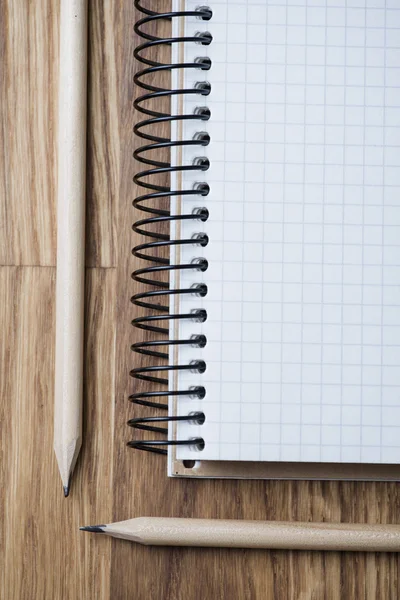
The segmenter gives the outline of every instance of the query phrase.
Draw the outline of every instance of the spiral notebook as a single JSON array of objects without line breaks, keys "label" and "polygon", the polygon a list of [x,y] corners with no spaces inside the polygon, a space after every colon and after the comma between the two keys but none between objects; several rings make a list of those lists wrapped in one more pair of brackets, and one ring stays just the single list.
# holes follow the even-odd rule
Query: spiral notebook
[{"label": "spiral notebook", "polygon": [[[149,72],[155,73],[146,95],[137,105],[142,112],[152,93],[154,103],[141,130],[171,123],[171,137],[148,137],[149,146],[135,157],[150,156],[149,169],[135,180],[148,185],[138,205],[166,196],[170,202],[170,216],[159,211],[153,219],[170,224],[170,238],[147,238],[152,252],[168,247],[171,261],[156,260],[152,270],[169,274],[169,286],[147,279],[147,291],[169,301],[169,307],[152,309],[150,339],[165,351],[156,353],[150,340],[151,369],[135,369],[139,379],[147,379],[149,392],[138,391],[133,399],[154,409],[153,416],[133,419],[133,426],[161,433],[168,422],[168,441],[141,441],[131,444],[142,449],[168,451],[169,475],[229,477],[308,477],[366,479],[400,479],[400,7],[397,0],[211,0],[207,5],[191,0],[174,0],[168,19],[172,24],[171,61],[150,59],[136,81],[142,84]],[[168,18],[147,11],[136,29],[142,36],[151,20],[156,23],[139,52],[139,57],[165,48],[164,36],[152,33]],[[172,79],[170,88],[157,86],[154,78],[170,67]],[[170,164],[156,160],[156,150],[170,147]],[[168,114],[154,107],[164,96],[172,100]],[[166,172],[171,175],[170,189],[154,182]],[[159,416],[157,408],[168,399],[168,417]]]}]

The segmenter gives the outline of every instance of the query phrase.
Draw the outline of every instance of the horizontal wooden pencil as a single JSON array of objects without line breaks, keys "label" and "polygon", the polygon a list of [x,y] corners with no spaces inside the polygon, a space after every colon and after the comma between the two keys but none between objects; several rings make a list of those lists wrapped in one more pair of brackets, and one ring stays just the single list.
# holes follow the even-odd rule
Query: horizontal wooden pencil
[{"label": "horizontal wooden pencil", "polygon": [[141,517],[110,524],[82,527],[81,530],[96,533],[102,533],[113,537],[148,545],[210,547],[253,548],[299,550],[400,552],[400,525],[294,522],[200,519]]}]

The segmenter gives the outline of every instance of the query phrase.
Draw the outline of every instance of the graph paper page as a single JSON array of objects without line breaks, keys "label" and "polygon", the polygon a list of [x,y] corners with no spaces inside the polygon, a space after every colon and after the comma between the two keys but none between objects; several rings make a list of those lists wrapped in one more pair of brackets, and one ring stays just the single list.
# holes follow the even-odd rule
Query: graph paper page
[{"label": "graph paper page", "polygon": [[[182,85],[191,89],[199,80],[211,83],[210,96],[184,96],[183,112],[188,115],[201,105],[211,110],[209,122],[183,122],[182,139],[191,139],[196,132],[207,131],[211,137],[208,147],[183,149],[182,162],[190,165],[194,156],[206,156],[211,166],[204,174],[185,172],[180,185],[187,190],[204,181],[211,187],[207,197],[186,197],[171,208],[186,213],[204,205],[210,213],[206,223],[185,221],[179,230],[179,237],[188,238],[204,230],[210,239],[207,247],[184,246],[171,257],[182,264],[203,256],[209,261],[206,272],[183,271],[177,282],[182,289],[204,281],[208,291],[204,298],[183,295],[177,313],[203,307],[208,312],[205,323],[181,320],[174,335],[182,340],[203,332],[208,342],[203,350],[180,345],[174,360],[183,365],[200,358],[208,365],[204,374],[181,371],[174,383],[180,391],[197,384],[207,389],[205,399],[180,397],[172,413],[182,415],[203,410],[206,423],[182,422],[174,433],[179,440],[203,437],[204,450],[189,446],[178,447],[178,459],[400,463],[400,7],[398,0],[228,0],[209,0],[214,15],[208,23],[195,18],[185,19],[185,36],[207,30],[213,37],[211,45],[184,44],[185,63],[207,55],[213,63],[209,71],[186,70]],[[194,10],[200,2],[187,0],[184,8]],[[177,99],[174,110],[180,111]]]}]

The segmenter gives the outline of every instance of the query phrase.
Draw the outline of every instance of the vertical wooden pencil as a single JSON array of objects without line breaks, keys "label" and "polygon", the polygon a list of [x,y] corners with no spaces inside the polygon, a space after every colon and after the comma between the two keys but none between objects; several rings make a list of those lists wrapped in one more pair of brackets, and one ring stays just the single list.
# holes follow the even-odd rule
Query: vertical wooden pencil
[{"label": "vertical wooden pencil", "polygon": [[71,477],[82,442],[83,337],[84,313],[84,281],[86,160],[87,53],[87,0],[61,0],[60,23],[60,66],[59,89],[58,155],[57,251],[56,318],[55,410],[54,419],[54,446],[64,490],[64,496],[68,496]]}]

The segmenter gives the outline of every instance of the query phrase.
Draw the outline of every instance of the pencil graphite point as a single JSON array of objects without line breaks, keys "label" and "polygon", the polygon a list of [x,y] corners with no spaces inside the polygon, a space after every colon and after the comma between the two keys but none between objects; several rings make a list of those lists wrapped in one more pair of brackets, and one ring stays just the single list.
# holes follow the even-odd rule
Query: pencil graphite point
[{"label": "pencil graphite point", "polygon": [[62,482],[64,494],[65,497],[68,497],[71,487],[71,479],[72,475],[82,442],[81,436],[79,436],[70,443],[65,449],[61,440],[62,436],[57,434],[57,443],[54,444],[55,453],[56,455]]},{"label": "pencil graphite point", "polygon": [[71,477],[70,475],[67,485],[66,485],[63,486],[64,493],[64,497],[67,498],[69,495],[71,483]]},{"label": "pencil graphite point", "polygon": [[107,526],[102,524],[100,525],[90,526],[80,527],[80,530],[89,532],[94,533],[104,533],[104,528]]}]

